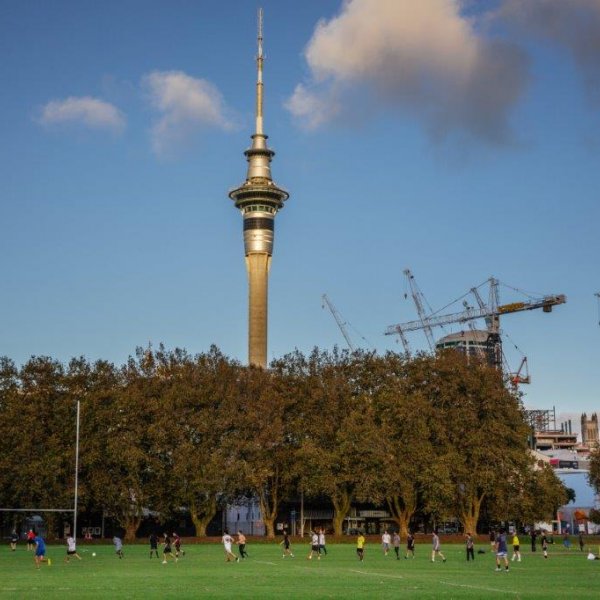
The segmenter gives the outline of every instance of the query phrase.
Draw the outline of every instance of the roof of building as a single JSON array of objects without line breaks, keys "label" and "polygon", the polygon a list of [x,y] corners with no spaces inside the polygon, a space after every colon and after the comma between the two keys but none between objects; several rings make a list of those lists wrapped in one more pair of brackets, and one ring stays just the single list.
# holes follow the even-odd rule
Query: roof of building
[{"label": "roof of building", "polygon": [[455,342],[465,343],[469,341],[479,343],[487,343],[490,333],[486,330],[466,330],[450,334],[439,339],[436,343],[437,345]]}]

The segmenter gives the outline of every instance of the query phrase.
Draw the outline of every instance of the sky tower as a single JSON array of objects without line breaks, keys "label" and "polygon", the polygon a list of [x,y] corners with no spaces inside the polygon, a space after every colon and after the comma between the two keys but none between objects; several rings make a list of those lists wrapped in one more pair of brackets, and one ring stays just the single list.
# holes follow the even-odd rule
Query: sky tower
[{"label": "sky tower", "polygon": [[251,137],[251,147],[245,151],[248,167],[246,179],[243,184],[229,192],[229,196],[243,215],[243,229],[245,257],[249,283],[249,311],[248,360],[249,364],[266,368],[267,361],[268,278],[273,248],[275,215],[290,195],[274,183],[271,176],[270,163],[275,153],[267,147],[267,136],[263,131],[263,84],[262,9],[258,10],[258,37],[255,132]]}]

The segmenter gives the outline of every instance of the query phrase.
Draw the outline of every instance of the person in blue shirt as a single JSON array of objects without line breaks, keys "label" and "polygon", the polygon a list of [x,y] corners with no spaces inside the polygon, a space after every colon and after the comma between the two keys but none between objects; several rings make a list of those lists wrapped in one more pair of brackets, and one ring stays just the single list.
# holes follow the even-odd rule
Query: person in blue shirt
[{"label": "person in blue shirt", "polygon": [[51,559],[45,557],[46,551],[45,543],[43,539],[39,534],[33,540],[35,545],[34,558],[37,570],[42,562],[46,562],[50,567],[51,563]]},{"label": "person in blue shirt", "polygon": [[507,547],[506,533],[504,529],[500,529],[495,541],[496,567],[496,571],[501,571],[500,561],[503,559],[505,567],[505,571],[508,572],[509,571],[509,567],[507,555],[508,554]]}]

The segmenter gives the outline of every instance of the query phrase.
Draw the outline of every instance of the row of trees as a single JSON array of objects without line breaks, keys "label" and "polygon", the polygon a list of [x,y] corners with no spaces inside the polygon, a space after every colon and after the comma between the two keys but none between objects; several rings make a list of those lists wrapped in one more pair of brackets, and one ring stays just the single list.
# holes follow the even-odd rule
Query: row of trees
[{"label": "row of trees", "polygon": [[75,421],[75,399],[81,399],[80,507],[106,511],[123,526],[129,539],[135,536],[145,508],[157,511],[164,520],[186,507],[200,537],[220,505],[246,495],[258,499],[268,535],[274,537],[274,525],[281,503],[303,491],[305,497],[327,497],[334,508],[334,532],[341,535],[343,522],[354,502],[371,502],[388,508],[404,535],[417,512],[443,518],[458,517],[466,530],[475,531],[483,508],[490,519],[530,522],[550,517],[565,500],[565,489],[548,466],[535,469],[527,445],[528,430],[518,396],[508,390],[498,371],[454,351],[410,358],[396,354],[315,350],[308,356],[297,351],[272,362],[270,370],[245,367],[223,355],[216,347],[194,357],[181,350],[168,351],[163,348],[141,350],[123,366],[77,358],[66,366],[48,357],[34,357],[18,369],[9,358],[0,359],[0,505],[50,507],[72,505]]}]

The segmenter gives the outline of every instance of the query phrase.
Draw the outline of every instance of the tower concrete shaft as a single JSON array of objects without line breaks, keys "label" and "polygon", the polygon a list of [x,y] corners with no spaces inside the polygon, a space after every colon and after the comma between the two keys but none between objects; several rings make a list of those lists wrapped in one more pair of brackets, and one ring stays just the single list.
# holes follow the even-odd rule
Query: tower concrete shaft
[{"label": "tower concrete shaft", "polygon": [[248,360],[249,364],[265,368],[267,364],[268,298],[268,280],[274,241],[274,217],[289,197],[288,193],[273,182],[271,174],[270,163],[275,153],[266,145],[268,137],[263,130],[263,68],[264,60],[262,42],[262,9],[259,9],[258,22],[258,37],[255,132],[251,137],[251,147],[244,152],[248,165],[246,180],[242,185],[230,191],[229,196],[243,215],[243,228],[244,246],[249,286],[249,305]]}]

